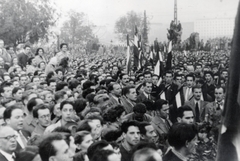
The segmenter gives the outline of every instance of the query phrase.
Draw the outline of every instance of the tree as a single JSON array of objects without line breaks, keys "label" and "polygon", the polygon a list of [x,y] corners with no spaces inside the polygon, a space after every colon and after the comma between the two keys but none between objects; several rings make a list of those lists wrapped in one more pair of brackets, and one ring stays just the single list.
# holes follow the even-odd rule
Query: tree
[{"label": "tree", "polygon": [[134,12],[135,11],[129,11],[126,16],[123,16],[118,19],[115,24],[115,33],[117,33],[120,41],[124,42],[125,40],[126,42],[126,36],[127,34],[132,35],[134,35],[134,30],[135,26],[137,26],[139,31],[142,31],[143,27],[142,24],[142,20],[141,15]]},{"label": "tree", "polygon": [[61,29],[61,40],[62,38],[64,42],[69,42],[67,43],[73,44],[85,42],[85,43],[89,40],[93,39],[94,36],[93,35],[92,29],[93,25],[88,23],[86,19],[85,20],[86,15],[84,13],[80,13],[72,10],[68,13],[69,18],[64,23]]},{"label": "tree", "polygon": [[57,16],[56,15],[56,10],[50,2],[49,0],[33,0],[29,1],[25,0],[0,0],[0,37],[4,40],[6,44],[12,44],[16,45],[20,43],[24,43],[28,42],[32,43],[36,42],[41,38],[45,38],[49,27],[55,24]]}]

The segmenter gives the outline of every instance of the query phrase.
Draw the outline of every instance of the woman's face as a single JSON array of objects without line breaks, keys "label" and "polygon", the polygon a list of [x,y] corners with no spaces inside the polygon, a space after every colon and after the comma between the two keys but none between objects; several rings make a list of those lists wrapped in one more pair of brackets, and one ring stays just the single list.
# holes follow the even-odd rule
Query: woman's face
[{"label": "woman's face", "polygon": [[41,48],[38,52],[39,55],[42,55],[43,54],[43,50]]}]

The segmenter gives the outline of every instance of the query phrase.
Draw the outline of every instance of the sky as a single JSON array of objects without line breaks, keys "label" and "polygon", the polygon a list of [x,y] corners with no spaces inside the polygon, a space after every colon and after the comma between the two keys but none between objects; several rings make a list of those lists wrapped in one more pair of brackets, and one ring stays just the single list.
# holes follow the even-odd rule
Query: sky
[{"label": "sky", "polygon": [[[84,12],[87,16],[87,20],[91,22],[97,26],[94,31],[95,33],[103,43],[108,43],[112,39],[116,40],[116,36],[114,33],[114,27],[115,23],[121,16],[125,16],[127,12],[132,11],[132,10],[143,15],[145,9],[147,16],[151,23],[158,23],[169,24],[174,17],[174,0],[53,0],[62,14],[62,18],[60,22],[63,22],[66,17],[66,13],[70,10],[74,10],[78,12]],[[177,0],[178,12],[178,19],[182,22],[193,22],[197,19],[212,18],[230,18],[235,17],[239,0]]]}]

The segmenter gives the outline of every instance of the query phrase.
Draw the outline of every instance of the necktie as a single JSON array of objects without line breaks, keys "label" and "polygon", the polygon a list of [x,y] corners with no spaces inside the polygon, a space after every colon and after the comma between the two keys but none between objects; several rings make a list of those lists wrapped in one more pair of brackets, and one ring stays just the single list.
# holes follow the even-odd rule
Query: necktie
[{"label": "necktie", "polygon": [[220,110],[221,109],[220,106],[220,102],[217,102],[217,108],[215,109]]},{"label": "necktie", "polygon": [[168,119],[165,119],[166,124],[169,130],[170,128],[171,127],[169,121],[168,123]]},{"label": "necktie", "polygon": [[196,122],[200,122],[200,114],[198,102],[197,101],[195,108],[196,118]]},{"label": "necktie", "polygon": [[121,104],[121,101],[119,97],[118,99],[118,103]]},{"label": "necktie", "polygon": [[15,161],[16,157],[15,154],[12,154],[12,159]]},{"label": "necktie", "polygon": [[19,131],[19,134],[22,141],[25,147],[27,146],[27,141],[25,137],[23,135],[21,131]]}]

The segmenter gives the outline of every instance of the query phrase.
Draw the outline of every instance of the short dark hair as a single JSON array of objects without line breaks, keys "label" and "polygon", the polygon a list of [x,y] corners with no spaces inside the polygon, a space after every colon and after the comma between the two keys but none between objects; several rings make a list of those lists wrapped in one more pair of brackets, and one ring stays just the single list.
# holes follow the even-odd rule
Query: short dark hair
[{"label": "short dark hair", "polygon": [[67,83],[63,81],[59,81],[61,82],[57,82],[56,87],[56,91],[60,91],[61,90],[66,86],[68,87],[68,83]]},{"label": "short dark hair", "polygon": [[72,106],[74,110],[74,104],[72,102],[68,101],[64,100],[66,101],[61,102],[60,106],[60,110],[62,110],[64,106],[64,105],[68,104],[72,105]]},{"label": "short dark hair", "polygon": [[141,103],[137,103],[133,108],[133,112],[136,113],[136,112],[141,113],[146,113],[146,108],[145,104]]},{"label": "short dark hair", "polygon": [[192,111],[193,112],[192,108],[187,105],[186,105],[179,107],[177,110],[177,117],[182,118],[184,114],[185,111]]},{"label": "short dark hair", "polygon": [[87,155],[90,161],[91,159],[92,161],[92,157],[93,157],[95,152],[99,150],[102,150],[103,148],[108,146],[109,144],[107,141],[103,140],[99,141],[98,141],[90,145],[87,151]]},{"label": "short dark hair", "polygon": [[106,150],[100,149],[102,150],[98,150],[95,152],[90,160],[93,161],[108,161],[108,157],[113,154],[115,154],[114,151],[110,150]]},{"label": "short dark hair", "polygon": [[139,128],[139,122],[135,121],[125,121],[124,123],[123,121],[121,128],[123,133],[127,133],[128,132],[128,128],[131,126],[134,126]]},{"label": "short dark hair", "polygon": [[193,93],[195,89],[201,89],[202,91],[202,87],[200,85],[196,85],[192,87],[192,91]]},{"label": "short dark hair", "polygon": [[28,111],[31,112],[32,112],[34,106],[36,106],[38,102],[35,100],[40,99],[41,101],[41,98],[35,97],[33,98],[32,98],[28,101],[27,106]]},{"label": "short dark hair", "polygon": [[16,94],[19,90],[22,90],[22,88],[18,87],[14,87],[12,91],[12,95]]},{"label": "short dark hair", "polygon": [[188,140],[188,142],[190,141],[196,136],[198,132],[195,125],[193,124],[179,123],[175,123],[170,129],[168,135],[168,140],[169,144],[175,148],[177,150],[181,148],[185,145]]},{"label": "short dark hair", "polygon": [[11,107],[6,108],[3,114],[4,121],[6,121],[6,119],[10,119],[12,114],[12,110],[13,111],[17,109],[23,110],[15,104],[16,105],[9,106]]},{"label": "short dark hair", "polygon": [[140,122],[139,126],[140,130],[139,128],[141,134],[146,135],[146,131],[147,132],[145,127],[151,125],[149,122]]},{"label": "short dark hair", "polygon": [[135,90],[135,86],[125,86],[127,87],[123,87],[122,92],[122,94],[126,96],[126,95],[130,93],[130,89],[133,89],[134,88]]},{"label": "short dark hair", "polygon": [[63,46],[66,45],[68,48],[68,44],[66,43],[62,43],[60,44],[60,48],[61,50]]},{"label": "short dark hair", "polygon": [[187,74],[185,77],[186,81],[187,79],[187,77],[192,77],[194,82],[195,80],[195,76],[192,74]]},{"label": "short dark hair", "polygon": [[41,110],[49,109],[50,112],[49,106],[45,104],[40,104],[36,106],[35,107],[33,110],[33,116],[34,118],[38,118],[38,111]]},{"label": "short dark hair", "polygon": [[153,109],[156,111],[160,111],[161,110],[163,105],[168,104],[168,101],[167,100],[159,99],[154,103],[154,105]]},{"label": "short dark hair", "polygon": [[89,131],[80,131],[76,133],[74,137],[75,143],[76,144],[81,144],[84,139],[85,136],[91,134]]},{"label": "short dark hair", "polygon": [[55,156],[57,151],[56,150],[52,143],[55,141],[59,141],[64,140],[62,135],[57,133],[54,133],[47,136],[47,137],[43,139],[39,146],[39,154],[42,160],[43,161],[49,161],[49,159],[51,156]]}]

